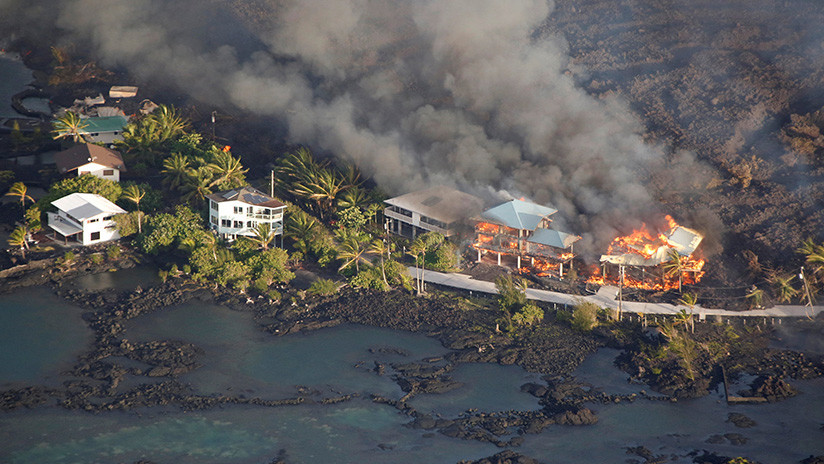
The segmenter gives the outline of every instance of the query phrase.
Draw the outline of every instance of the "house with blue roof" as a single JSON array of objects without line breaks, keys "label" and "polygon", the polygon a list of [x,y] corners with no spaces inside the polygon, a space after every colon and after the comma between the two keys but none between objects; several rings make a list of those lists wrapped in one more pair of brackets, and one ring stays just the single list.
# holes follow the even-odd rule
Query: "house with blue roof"
[{"label": "house with blue roof", "polygon": [[568,233],[559,231],[551,227],[551,216],[557,212],[555,208],[517,199],[513,199],[482,212],[475,220],[476,239],[473,247],[477,250],[479,263],[487,255],[493,255],[498,265],[504,265],[504,261],[518,269],[522,268],[525,261],[539,272],[563,277],[565,263],[568,267],[574,257],[573,245],[582,237]]}]

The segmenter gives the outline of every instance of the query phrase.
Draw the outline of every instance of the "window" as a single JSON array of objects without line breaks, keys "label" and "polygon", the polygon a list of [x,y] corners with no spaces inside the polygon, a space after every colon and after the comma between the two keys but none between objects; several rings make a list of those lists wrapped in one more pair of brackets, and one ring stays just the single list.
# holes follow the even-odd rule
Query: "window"
[{"label": "window", "polygon": [[112,220],[113,216],[106,216],[101,219],[104,221],[108,221]]},{"label": "window", "polygon": [[106,169],[108,170],[104,170],[103,173],[104,176],[113,176],[114,174],[114,170],[112,169]]},{"label": "window", "polygon": [[234,209],[234,213],[237,214],[242,214],[243,212],[243,207],[235,206]]},{"label": "window", "polygon": [[247,223],[247,227],[249,228],[253,228],[256,227],[256,223],[253,221],[248,221]]},{"label": "window", "polygon": [[96,219],[91,219],[86,222],[88,223],[95,223],[99,221],[99,218],[94,218]]},{"label": "window", "polygon": [[217,217],[213,215],[211,215],[210,218],[210,223],[214,225],[218,224],[217,223]]},{"label": "window", "polygon": [[231,220],[227,219],[222,219],[221,222],[221,226],[224,227],[231,227]]},{"label": "window", "polygon": [[243,226],[243,222],[241,221],[234,221],[234,228],[242,228]]},{"label": "window", "polygon": [[247,213],[251,215],[252,213],[253,215],[253,207],[249,206],[247,209]]},{"label": "window", "polygon": [[90,240],[92,241],[99,240],[100,238],[100,232],[92,232],[90,235]]},{"label": "window", "polygon": [[218,209],[217,203],[213,201],[210,201],[210,208],[213,210],[217,211]]}]

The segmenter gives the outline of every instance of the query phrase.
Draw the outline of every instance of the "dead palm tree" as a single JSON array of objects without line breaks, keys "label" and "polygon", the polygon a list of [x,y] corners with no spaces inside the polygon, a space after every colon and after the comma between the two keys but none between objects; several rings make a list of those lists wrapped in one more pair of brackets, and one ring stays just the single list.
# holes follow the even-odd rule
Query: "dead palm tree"
[{"label": "dead palm tree", "polygon": [[26,251],[29,247],[27,237],[28,233],[27,229],[23,226],[19,226],[11,232],[7,241],[9,245],[15,247],[19,247],[21,251],[22,256],[25,261],[26,258]]},{"label": "dead palm tree", "polygon": [[25,202],[28,201],[34,202],[34,199],[28,194],[28,190],[26,185],[22,182],[15,182],[10,188],[8,192],[4,195],[7,196],[18,197],[23,211],[25,215]]},{"label": "dead palm tree", "polygon": [[146,192],[136,185],[132,184],[123,189],[121,196],[122,198],[135,204],[137,212],[138,233],[142,233],[142,213],[140,210],[140,203]]},{"label": "dead palm tree", "polygon": [[762,307],[763,302],[764,298],[764,291],[753,285],[750,289],[746,295],[746,297],[750,302],[751,308],[757,309]]},{"label": "dead palm tree", "polygon": [[78,114],[67,110],[64,115],[56,119],[52,124],[53,125],[54,139],[59,139],[71,137],[74,143],[85,141],[85,137],[88,133],[87,129],[89,124],[88,121],[83,118]]}]

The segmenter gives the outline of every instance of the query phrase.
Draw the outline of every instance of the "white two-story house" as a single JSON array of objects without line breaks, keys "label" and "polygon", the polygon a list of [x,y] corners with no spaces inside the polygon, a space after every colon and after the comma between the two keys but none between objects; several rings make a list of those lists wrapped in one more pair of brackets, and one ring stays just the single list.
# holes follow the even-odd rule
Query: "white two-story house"
[{"label": "white two-story house", "polygon": [[113,216],[127,212],[101,195],[86,193],[72,193],[50,203],[57,208],[57,213],[48,212],[48,226],[55,231],[55,240],[62,239],[66,244],[70,240],[76,241],[85,246],[112,240],[120,239]]},{"label": "white two-story house", "polygon": [[121,172],[126,170],[121,154],[117,151],[97,145],[86,143],[82,143],[55,154],[54,159],[60,173],[65,174],[72,171],[76,171],[78,176],[89,173],[97,177],[119,182]]},{"label": "white two-story house", "polygon": [[282,241],[284,214],[286,205],[276,199],[249,186],[207,195],[209,202],[209,226],[223,238],[233,240],[239,236],[254,236],[254,230],[259,224],[266,223],[270,224],[276,235],[281,235],[281,247]]}]

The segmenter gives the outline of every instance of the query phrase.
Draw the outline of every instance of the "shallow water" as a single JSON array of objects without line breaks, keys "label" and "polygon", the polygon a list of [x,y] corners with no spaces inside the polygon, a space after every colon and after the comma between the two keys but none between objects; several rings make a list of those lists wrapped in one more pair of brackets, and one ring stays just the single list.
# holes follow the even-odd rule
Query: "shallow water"
[{"label": "shallow water", "polygon": [[[34,81],[32,71],[25,66],[19,56],[15,54],[0,53],[0,117],[24,117],[15,111],[11,105],[11,100],[12,96],[26,89],[28,85]],[[27,103],[31,103],[34,99],[27,99]],[[35,104],[39,105],[42,103],[38,102]]]},{"label": "shallow water", "polygon": [[58,373],[72,366],[77,356],[87,349],[93,338],[91,331],[81,317],[81,309],[64,301],[45,288],[18,290],[13,293],[0,296],[0,387],[4,388],[24,384],[42,384],[51,385],[59,382]]},{"label": "shallow water", "polygon": [[[340,394],[357,394],[353,400],[333,405],[306,404],[274,408],[235,406],[185,413],[175,409],[89,414],[49,407],[0,414],[0,462],[18,463],[39,462],[59,463],[132,462],[140,459],[182,463],[268,463],[284,448],[292,463],[407,463],[411,462],[450,463],[492,455],[501,450],[493,445],[448,438],[439,434],[407,427],[411,419],[393,408],[369,401],[372,393],[398,399],[404,394],[391,378],[391,367],[382,376],[373,371],[374,364],[405,363],[443,355],[448,351],[435,340],[416,334],[351,325],[280,337],[261,332],[249,313],[232,311],[213,304],[193,303],[159,310],[128,322],[125,335],[134,341],[176,338],[195,343],[205,351],[198,359],[204,366],[180,378],[201,393],[225,393],[274,399],[295,396],[297,384],[318,392],[310,397],[316,400]],[[693,462],[689,452],[704,449],[728,456],[744,455],[765,462],[796,462],[810,454],[824,454],[824,444],[819,427],[824,421],[824,379],[797,383],[804,394],[777,404],[727,406],[720,391],[697,400],[674,403],[640,400],[630,403],[589,406],[598,413],[599,424],[587,427],[550,426],[540,435],[526,435],[520,452],[544,462],[626,462],[626,446],[644,445],[656,454],[678,455],[680,462]],[[520,392],[520,385],[540,378],[514,366],[468,364],[458,366],[451,375],[465,386],[441,395],[420,395],[409,401],[415,408],[450,418],[472,408],[484,411],[537,409],[537,399]],[[626,375],[612,365],[617,350],[601,349],[580,367],[575,377],[609,393],[638,392],[643,386],[628,384]],[[30,295],[0,295],[0,308],[30,305],[21,313],[35,315],[33,321],[55,318],[56,297],[34,301]],[[750,439],[746,445],[706,443],[710,436],[736,432]],[[743,430],[726,421],[729,412],[741,412],[757,422],[755,427]],[[57,376],[55,371],[33,377]],[[67,311],[79,318],[79,309]],[[58,347],[49,353],[63,355]],[[70,346],[83,348],[83,341]]]},{"label": "shallow water", "polygon": [[92,291],[114,290],[115,291],[131,291],[138,287],[146,288],[160,283],[157,267],[150,265],[141,265],[130,268],[117,270],[116,272],[105,272],[94,274],[83,275],[71,280],[66,284],[74,287]]}]

